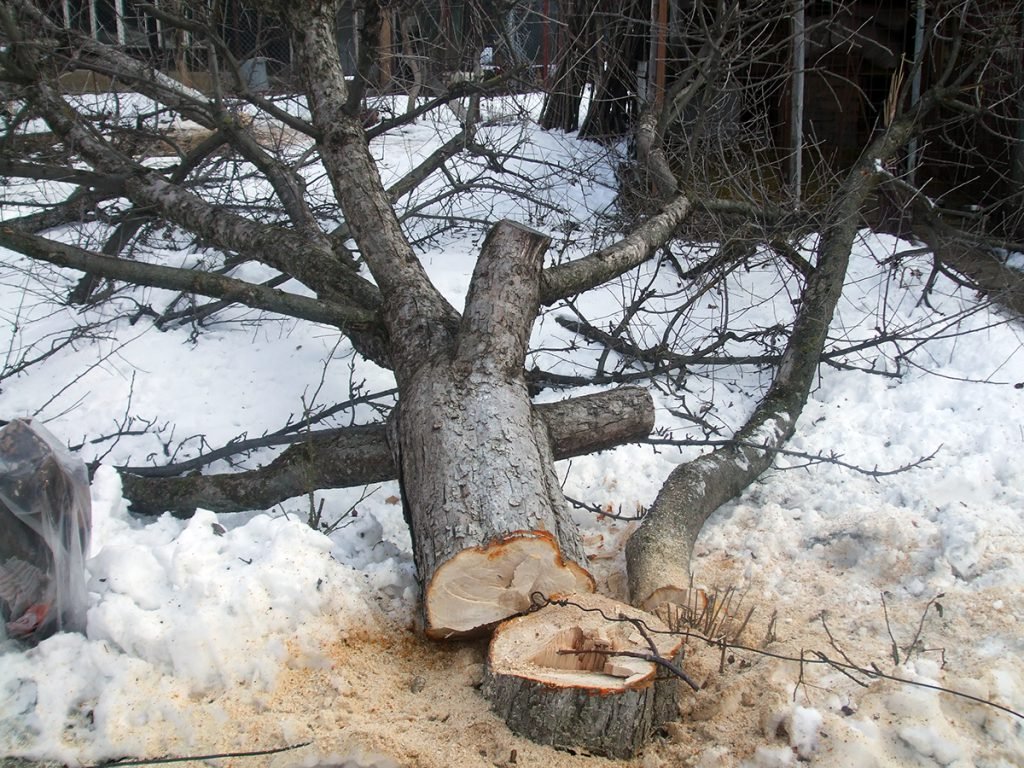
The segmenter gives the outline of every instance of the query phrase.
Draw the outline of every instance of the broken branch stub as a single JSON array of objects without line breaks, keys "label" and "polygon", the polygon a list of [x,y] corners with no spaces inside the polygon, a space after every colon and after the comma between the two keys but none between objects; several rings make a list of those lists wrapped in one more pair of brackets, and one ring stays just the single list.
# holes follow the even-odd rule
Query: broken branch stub
[{"label": "broken branch stub", "polygon": [[675,663],[682,647],[682,637],[668,633],[668,628],[656,617],[609,598],[594,594],[558,595],[554,602],[536,611],[506,621],[496,629],[490,647],[483,691],[493,709],[514,731],[534,741],[558,747],[582,749],[594,754],[629,759],[647,743],[652,732],[661,724],[677,717],[679,681],[651,658]]}]

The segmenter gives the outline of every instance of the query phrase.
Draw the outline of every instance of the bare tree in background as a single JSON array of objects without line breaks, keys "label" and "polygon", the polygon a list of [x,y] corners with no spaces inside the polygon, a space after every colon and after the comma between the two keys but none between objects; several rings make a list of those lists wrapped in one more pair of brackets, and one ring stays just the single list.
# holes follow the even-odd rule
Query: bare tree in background
[{"label": "bare tree in background", "polygon": [[[421,583],[425,631],[436,638],[477,633],[531,607],[533,596],[594,590],[581,543],[554,474],[553,460],[644,438],[653,427],[653,407],[646,389],[624,388],[540,408],[530,402],[530,388],[650,381],[675,395],[690,368],[747,365],[767,367],[773,380],[745,425],[717,441],[713,424],[693,413],[714,451],[673,471],[626,551],[633,606],[668,615],[687,598],[692,545],[707,516],[758,477],[792,435],[822,360],[845,366],[860,348],[894,343],[899,337],[882,329],[877,338],[844,347],[828,336],[855,238],[881,187],[934,233],[948,226],[934,205],[893,166],[912,138],[953,125],[945,116],[974,115],[996,135],[1011,136],[1019,118],[1020,74],[1007,52],[1020,49],[1017,27],[989,36],[980,25],[996,18],[973,2],[950,2],[931,15],[922,51],[940,47],[946,57],[912,99],[910,86],[925,57],[914,58],[851,166],[825,175],[802,208],[786,198],[767,107],[784,89],[786,74],[771,74],[789,49],[787,19],[748,3],[679,3],[688,14],[664,43],[680,57],[654,100],[634,65],[650,41],[650,4],[565,3],[562,51],[543,121],[570,130],[588,80],[594,89],[582,132],[595,137],[632,136],[636,159],[624,174],[659,206],[618,241],[579,259],[544,267],[549,236],[512,221],[459,223],[492,226],[482,245],[463,310],[451,307],[420,265],[409,224],[474,184],[500,185],[535,204],[507,154],[479,138],[479,99],[489,86],[508,88],[512,77],[429,75],[478,65],[485,36],[478,24],[443,68],[425,48],[424,16],[405,23],[372,1],[359,7],[354,76],[348,80],[336,37],[340,3],[321,0],[261,4],[288,35],[291,73],[305,98],[303,110],[291,109],[259,88],[223,35],[216,3],[144,8],[170,30],[203,42],[210,88],[198,91],[158,70],[136,50],[98,41],[21,0],[0,3],[4,42],[0,71],[9,105],[0,164],[9,179],[62,181],[76,187],[66,200],[3,222],[0,245],[36,260],[85,272],[72,300],[96,302],[125,282],[180,291],[183,302],[156,314],[156,323],[206,319],[233,303],[331,326],[363,357],[394,372],[398,402],[380,423],[316,433],[313,419],[277,437],[293,445],[265,468],[218,476],[187,473],[251,446],[237,444],[171,468],[121,468],[125,493],[138,513],[251,510],[318,489],[399,478]],[[630,755],[673,710],[674,688],[650,685],[654,671],[601,661],[600,630],[575,625],[565,630],[590,657],[570,669],[580,677],[562,698],[545,698],[546,679],[510,683],[506,673],[493,675],[492,700],[506,718],[535,740]],[[617,366],[603,353],[595,373],[569,379],[523,367],[537,312],[622,276],[661,252],[665,269],[678,267],[679,293],[662,296],[675,316],[658,343],[638,343],[653,294],[643,289],[607,331],[578,313],[566,326],[617,355]],[[794,317],[741,334],[725,321],[696,346],[680,347],[690,309],[756,254],[773,253],[794,289]],[[462,130],[389,188],[383,187],[368,141],[441,108],[459,113]],[[66,79],[82,71],[151,98],[159,107],[132,118],[63,98]],[[219,254],[209,269],[156,264],[147,238],[164,226]],[[383,69],[406,81],[406,109],[367,120],[367,94],[381,85]],[[706,256],[684,266],[671,245],[680,235],[720,238]],[[69,223],[93,223],[99,240],[72,245],[60,236]],[[243,263],[258,263],[276,274],[262,285],[230,276]],[[808,34],[830,49],[850,43],[836,29],[809,25]],[[439,175],[451,183],[415,205],[407,198]],[[602,683],[593,672],[622,678],[616,696],[589,696]],[[240,200],[242,173],[260,179],[262,195]],[[587,722],[607,724],[579,733],[580,702],[596,708]],[[810,232],[819,232],[810,260],[796,246]],[[289,280],[299,281],[314,297],[279,289]],[[181,117],[203,129],[189,138],[179,131]],[[172,163],[144,163],[159,146]],[[324,183],[311,186],[306,170],[314,162]]]}]

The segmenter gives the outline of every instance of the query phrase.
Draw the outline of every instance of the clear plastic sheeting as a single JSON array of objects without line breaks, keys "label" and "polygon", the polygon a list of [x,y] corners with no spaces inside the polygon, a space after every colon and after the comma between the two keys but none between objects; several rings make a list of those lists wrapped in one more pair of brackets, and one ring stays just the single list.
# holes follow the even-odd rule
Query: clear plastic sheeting
[{"label": "clear plastic sheeting", "polygon": [[7,424],[0,432],[0,612],[2,619],[0,635],[35,644],[59,630],[84,631],[87,605],[84,564],[90,540],[91,505],[87,472],[84,463],[36,421],[18,419]]}]

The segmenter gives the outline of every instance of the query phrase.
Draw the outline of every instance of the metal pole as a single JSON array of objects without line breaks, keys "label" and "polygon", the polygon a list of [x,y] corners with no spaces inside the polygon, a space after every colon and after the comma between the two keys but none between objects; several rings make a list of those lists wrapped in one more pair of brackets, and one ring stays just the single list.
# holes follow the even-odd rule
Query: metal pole
[{"label": "metal pole", "polygon": [[[925,0],[918,0],[916,8],[916,18],[914,42],[914,73],[911,86],[911,108],[919,102],[921,94],[923,65],[925,18],[926,4]],[[907,170],[909,183],[913,184],[919,161],[919,151],[918,140],[916,136],[911,138],[908,144]]]},{"label": "metal pole", "polygon": [[790,170],[790,182],[792,195],[795,202],[801,201],[802,185],[803,115],[804,111],[805,28],[804,5],[803,0],[796,0],[792,20],[793,41],[792,46],[792,79],[791,112],[792,150]]}]

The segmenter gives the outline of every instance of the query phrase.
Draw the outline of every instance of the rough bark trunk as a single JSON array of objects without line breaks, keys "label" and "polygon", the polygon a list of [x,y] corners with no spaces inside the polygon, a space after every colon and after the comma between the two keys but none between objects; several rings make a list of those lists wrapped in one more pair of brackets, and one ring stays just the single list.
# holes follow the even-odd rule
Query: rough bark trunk
[{"label": "rough bark trunk", "polygon": [[522,365],[539,301],[540,271],[548,237],[505,221],[494,228],[483,245],[471,283],[462,321],[453,347],[421,364],[409,380],[399,383],[401,404],[391,429],[419,578],[422,584],[424,629],[433,638],[475,633],[529,607],[531,593],[592,591],[594,582],[587,571],[580,537],[567,512],[553,471],[549,432],[530,404]]},{"label": "rough bark trunk", "polygon": [[483,691],[494,709],[514,731],[537,742],[563,748],[573,748],[616,758],[632,758],[647,742],[655,728],[677,716],[678,679],[645,658],[653,652],[636,625],[621,617],[642,621],[659,657],[673,663],[683,643],[680,635],[668,634],[668,628],[656,617],[599,595],[572,595],[541,610],[506,621],[495,632],[489,651]]}]

